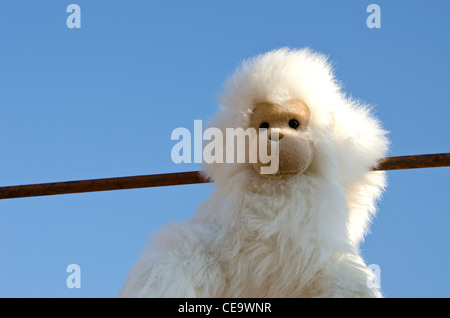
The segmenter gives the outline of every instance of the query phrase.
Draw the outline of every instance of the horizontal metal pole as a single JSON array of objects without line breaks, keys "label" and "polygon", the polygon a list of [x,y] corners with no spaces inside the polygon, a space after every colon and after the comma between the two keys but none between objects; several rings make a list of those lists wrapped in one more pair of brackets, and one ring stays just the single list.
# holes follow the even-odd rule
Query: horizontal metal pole
[{"label": "horizontal metal pole", "polygon": [[[0,199],[41,196],[76,193],[142,188],[192,184],[206,183],[211,182],[202,178],[198,171],[162,174],[122,177],[61,182],[47,183],[24,185],[0,187]],[[388,157],[381,159],[379,165],[372,170],[392,170],[422,168],[450,166],[450,153],[442,153],[440,154],[433,154],[419,155]]]},{"label": "horizontal metal pole", "polygon": [[450,166],[450,153],[440,153],[438,154],[432,154],[414,155],[404,156],[388,157],[384,158],[379,161],[379,165],[372,170],[392,170],[409,169],[424,168],[441,167]]}]

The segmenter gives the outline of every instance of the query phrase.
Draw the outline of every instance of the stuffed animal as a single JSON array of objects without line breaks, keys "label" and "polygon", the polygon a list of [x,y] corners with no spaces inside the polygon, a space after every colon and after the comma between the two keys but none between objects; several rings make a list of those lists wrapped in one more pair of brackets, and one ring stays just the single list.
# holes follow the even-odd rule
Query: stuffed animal
[{"label": "stuffed animal", "polygon": [[119,295],[121,297],[381,297],[379,287],[370,284],[374,275],[360,256],[359,245],[376,210],[376,202],[385,187],[385,173],[371,170],[387,152],[388,143],[385,132],[365,104],[346,95],[337,81],[326,57],[309,49],[294,50],[282,48],[255,57],[244,62],[225,85],[225,92],[221,97],[221,108],[210,124],[225,133],[226,128],[254,128],[258,135],[264,133],[268,135],[267,143],[276,143],[278,152],[276,173],[261,174],[262,162],[226,162],[225,153],[228,149],[224,144],[224,160],[202,164],[202,174],[214,182],[215,190],[188,221],[167,225],[157,232],[131,272]]}]

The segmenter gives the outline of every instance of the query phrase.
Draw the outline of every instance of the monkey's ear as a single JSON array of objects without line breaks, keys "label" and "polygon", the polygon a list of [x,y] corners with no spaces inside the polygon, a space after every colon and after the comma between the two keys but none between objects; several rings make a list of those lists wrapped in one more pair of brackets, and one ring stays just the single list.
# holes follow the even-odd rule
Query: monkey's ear
[{"label": "monkey's ear", "polygon": [[361,104],[355,101],[348,101],[343,110],[334,114],[334,135],[336,136],[338,157],[341,174],[345,182],[351,182],[355,179],[359,179],[365,172],[369,171],[376,166],[379,160],[387,154],[389,142],[386,136],[387,132],[381,126],[378,120],[372,115],[371,110],[367,105]]},{"label": "monkey's ear", "polygon": [[222,133],[222,144],[220,156],[223,158],[222,162],[213,162],[211,163],[203,162],[200,172],[203,177],[210,180],[215,183],[226,183],[230,178],[233,175],[239,170],[245,169],[245,164],[233,163],[227,163],[226,160],[227,147],[226,142],[226,129],[229,128],[241,127],[243,120],[244,114],[235,111],[225,107],[220,107],[219,111],[216,114],[209,122],[207,126],[219,129]]},{"label": "monkey's ear", "polygon": [[385,173],[380,171],[370,171],[377,165],[379,160],[387,154],[388,146],[387,132],[381,126],[379,122],[371,113],[370,108],[365,105],[352,101],[348,101],[342,112],[335,112],[336,117],[334,130],[337,144],[337,152],[342,183],[345,189],[350,213],[348,228],[351,240],[356,244],[360,242],[367,231],[369,222],[376,211],[376,201],[379,197],[386,186]]}]

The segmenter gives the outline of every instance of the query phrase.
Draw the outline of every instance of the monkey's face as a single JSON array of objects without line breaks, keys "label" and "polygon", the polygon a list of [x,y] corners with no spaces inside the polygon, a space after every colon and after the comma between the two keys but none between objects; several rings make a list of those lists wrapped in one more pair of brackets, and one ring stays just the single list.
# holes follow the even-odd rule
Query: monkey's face
[{"label": "monkey's face", "polygon": [[267,167],[271,163],[262,163],[258,154],[257,162],[252,165],[261,176],[276,178],[286,176],[290,176],[304,172],[311,163],[313,156],[313,144],[309,137],[307,132],[310,118],[310,111],[307,105],[299,100],[290,100],[283,106],[267,102],[262,102],[255,105],[253,112],[250,118],[250,127],[254,128],[258,133],[258,137],[267,128],[267,149],[270,155],[271,150],[271,142],[276,142],[278,147],[278,170],[274,173],[265,174],[261,172],[261,167]]}]

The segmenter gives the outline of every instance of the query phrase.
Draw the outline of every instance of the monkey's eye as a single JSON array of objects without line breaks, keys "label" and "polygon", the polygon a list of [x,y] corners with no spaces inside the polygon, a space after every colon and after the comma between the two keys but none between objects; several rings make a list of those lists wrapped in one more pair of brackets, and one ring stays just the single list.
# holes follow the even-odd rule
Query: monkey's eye
[{"label": "monkey's eye", "polygon": [[294,119],[291,119],[288,124],[290,125],[288,126],[294,129],[297,129],[300,125],[298,121]]},{"label": "monkey's eye", "polygon": [[261,122],[260,128],[264,129],[268,129],[269,127],[269,123],[265,122],[263,122],[262,124]]}]

